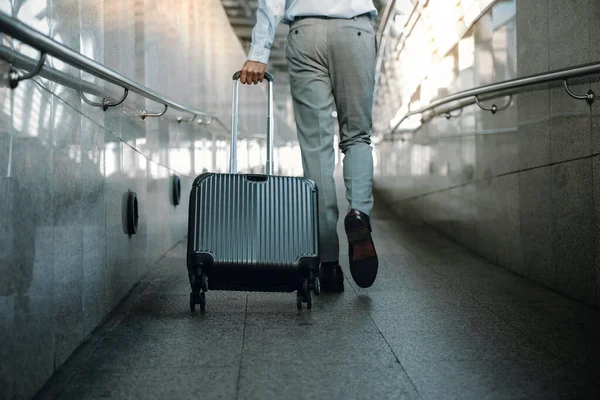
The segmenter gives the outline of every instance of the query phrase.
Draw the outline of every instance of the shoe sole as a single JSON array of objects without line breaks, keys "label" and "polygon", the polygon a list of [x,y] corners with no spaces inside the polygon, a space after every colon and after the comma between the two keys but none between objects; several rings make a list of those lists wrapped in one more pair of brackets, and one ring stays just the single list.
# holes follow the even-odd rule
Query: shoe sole
[{"label": "shoe sole", "polygon": [[376,278],[378,270],[378,258],[369,228],[366,223],[355,217],[345,221],[345,226],[349,244],[349,251],[350,271],[354,280],[359,287],[366,288],[371,287]]}]

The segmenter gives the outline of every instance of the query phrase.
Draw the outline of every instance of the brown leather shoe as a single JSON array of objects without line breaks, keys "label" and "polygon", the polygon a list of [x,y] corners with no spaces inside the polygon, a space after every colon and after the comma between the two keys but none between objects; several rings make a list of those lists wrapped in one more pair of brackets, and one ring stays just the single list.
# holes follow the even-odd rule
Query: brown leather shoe
[{"label": "brown leather shoe", "polygon": [[370,219],[367,215],[357,210],[352,209],[345,217],[345,229],[348,237],[349,247],[349,259],[351,275],[358,286],[362,288],[370,287],[374,282],[376,278],[378,270],[378,259],[373,241],[371,235]]}]

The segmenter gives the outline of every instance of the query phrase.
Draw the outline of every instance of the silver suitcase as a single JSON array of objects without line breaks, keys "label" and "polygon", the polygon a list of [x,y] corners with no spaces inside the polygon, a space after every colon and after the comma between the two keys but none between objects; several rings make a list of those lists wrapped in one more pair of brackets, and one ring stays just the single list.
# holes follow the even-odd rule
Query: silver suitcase
[{"label": "silver suitcase", "polygon": [[318,210],[318,190],[314,182],[300,177],[273,176],[273,77],[267,72],[265,77],[268,84],[267,159],[266,174],[237,174],[236,155],[239,76],[239,70],[233,77],[232,138],[230,166],[230,173],[204,173],[196,178],[191,190],[189,208],[187,266],[191,288],[190,307],[193,312],[198,303],[203,312],[206,305],[206,291],[211,290],[278,292],[296,292],[297,307],[301,310],[303,302],[312,309],[312,293],[319,294],[320,286],[318,277],[319,267]]}]

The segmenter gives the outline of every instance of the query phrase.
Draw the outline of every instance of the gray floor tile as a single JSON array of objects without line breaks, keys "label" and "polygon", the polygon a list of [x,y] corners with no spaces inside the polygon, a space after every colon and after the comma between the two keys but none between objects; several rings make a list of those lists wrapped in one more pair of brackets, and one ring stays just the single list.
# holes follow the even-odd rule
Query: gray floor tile
[{"label": "gray floor tile", "polygon": [[[189,283],[187,292],[179,294],[168,294],[169,289],[161,293],[160,290],[161,283],[152,288],[149,287],[128,311],[132,315],[159,315],[166,314],[184,316],[192,315],[189,306]],[[206,299],[207,303],[206,308],[207,313],[244,311],[246,307],[246,293],[210,291],[206,293]],[[196,306],[196,312],[199,313],[199,306]]]},{"label": "gray floor tile", "polygon": [[588,315],[572,308],[563,306],[559,307],[552,304],[529,302],[500,300],[487,302],[484,305],[497,315],[527,336],[542,340],[553,335],[560,334],[571,335],[572,339],[596,336],[600,334],[600,312],[595,312]]},{"label": "gray floor tile", "polygon": [[186,263],[186,257],[181,257],[179,253],[176,257],[170,257],[159,260],[154,266],[154,274],[152,277],[154,281],[164,281],[173,280],[180,281],[178,280],[188,281],[188,277]]},{"label": "gray floor tile", "polygon": [[163,280],[153,279],[148,285],[144,292],[145,295],[158,294],[181,295],[189,295],[191,289],[190,284],[188,280],[181,279],[175,280]]},{"label": "gray floor tile", "polygon": [[296,293],[252,293],[248,294],[248,300],[247,309],[249,313],[282,313],[288,316],[293,316],[305,314],[309,315],[318,316],[324,314],[329,315],[332,313],[351,313],[359,311],[364,311],[364,303],[359,300],[346,282],[346,289],[344,293],[335,294],[331,293],[323,293],[319,296],[313,296],[313,303],[312,310],[307,310],[305,303],[302,310],[298,311],[296,305]]},{"label": "gray floor tile", "polygon": [[393,256],[379,255],[379,264],[377,278],[374,284],[369,288],[364,289],[357,286],[353,281],[348,269],[347,278],[353,289],[358,295],[379,292],[394,292],[398,290],[410,289],[415,290],[424,290],[447,287],[450,283],[447,278],[433,270],[432,268],[412,256],[397,255]]},{"label": "gray floor tile", "polygon": [[171,337],[159,337],[134,333],[107,337],[97,348],[95,352],[86,359],[84,369],[88,370],[109,369],[118,369],[124,371],[146,369],[169,369],[187,367],[199,367],[204,366],[217,367],[238,365],[241,353],[242,333],[241,325],[236,331],[224,333],[221,329],[198,330],[197,335],[179,335],[174,330]]},{"label": "gray floor tile", "polygon": [[241,399],[351,399],[421,399],[419,395],[401,367],[397,364],[385,365],[376,364],[298,365],[271,365],[267,364],[247,365],[242,369],[239,392]]},{"label": "gray floor tile", "polygon": [[597,399],[600,394],[597,388],[587,381],[575,376],[556,362],[541,365],[535,360],[531,362],[525,359],[515,360],[438,361],[433,362],[405,361],[403,365],[408,375],[415,384],[417,389],[424,399],[458,399],[462,400],[471,399],[481,400],[492,399]]},{"label": "gray floor tile", "polygon": [[182,399],[233,399],[236,395],[236,389],[239,367],[219,368],[211,368],[191,366],[181,366],[174,368],[169,368],[118,370],[101,370],[89,371],[78,374],[62,393],[59,399],[69,400],[74,399],[86,400],[91,399]]},{"label": "gray floor tile", "polygon": [[570,300],[544,287],[540,284],[520,278],[515,275],[493,276],[496,274],[482,275],[478,275],[474,273],[470,276],[461,278],[456,284],[457,287],[465,291],[483,303],[504,301],[508,303],[535,304],[542,304],[551,305],[559,307],[567,304]]},{"label": "gray floor tile", "polygon": [[263,332],[276,335],[291,333],[301,328],[303,334],[342,332],[358,332],[374,334],[378,333],[377,328],[369,314],[361,308],[351,310],[336,310],[319,312],[313,311],[312,312],[304,311],[293,313],[272,312],[268,313],[264,312],[249,312],[246,316],[245,325],[246,329],[246,333],[255,332]]},{"label": "gray floor tile", "polygon": [[514,359],[522,357],[533,358],[543,360],[544,350],[530,340],[522,337],[509,327],[481,327],[472,329],[459,329],[443,331],[411,331],[395,334],[385,335],[386,340],[401,362],[408,360],[423,361],[455,361],[493,359]]},{"label": "gray floor tile", "polygon": [[355,291],[357,296],[368,296],[377,293],[394,293],[407,290],[422,291],[426,291],[430,289],[442,289],[450,286],[448,280],[439,274],[428,276],[406,272],[387,272],[379,269],[377,278],[374,284],[368,288],[361,288],[356,285],[351,276],[348,276],[349,289]]},{"label": "gray floor tile", "polygon": [[93,333],[90,348],[67,363],[68,378],[62,385],[61,398],[95,399],[100,398],[346,398],[505,399],[599,398],[597,389],[588,383],[600,379],[600,343],[600,312],[568,299],[492,264],[423,225],[402,225],[393,220],[374,217],[375,237],[380,253],[380,267],[377,282],[368,290],[356,287],[349,272],[345,239],[341,236],[341,263],[346,275],[346,292],[313,297],[313,310],[296,310],[296,293],[251,293],[208,291],[206,313],[189,312],[189,285],[185,263],[186,242],[180,243],[152,266],[147,276],[101,328]]},{"label": "gray floor tile", "polygon": [[318,364],[345,363],[373,363],[390,364],[397,361],[389,347],[368,316],[340,315],[340,318],[322,322],[296,321],[280,317],[276,314],[248,314],[244,336],[243,362],[244,366],[260,363],[301,364],[313,365]]},{"label": "gray floor tile", "polygon": [[383,311],[426,310],[430,308],[439,308],[444,307],[449,310],[456,308],[468,307],[475,306],[479,304],[476,300],[465,292],[456,290],[456,288],[448,287],[437,287],[424,290],[399,289],[393,292],[379,292],[360,294],[359,296],[365,303],[367,311]]},{"label": "gray floor tile", "polygon": [[[600,365],[598,361],[600,358],[600,343],[598,343],[598,332],[593,336],[584,337],[566,332],[561,332],[550,335],[542,340],[548,351],[555,355],[565,362],[571,363],[577,368],[581,369],[584,374],[591,377],[600,378]],[[573,327],[574,331],[577,328]]]},{"label": "gray floor tile", "polygon": [[186,365],[201,366],[227,366],[239,364],[241,353],[243,333],[245,300],[244,296],[228,293],[220,294],[222,302],[213,302],[211,311],[190,313],[187,296],[164,295],[154,294],[140,296],[137,302],[133,303],[120,321],[112,321],[111,326],[99,331],[98,335],[105,336],[104,340],[86,361],[85,369],[117,368],[121,369],[136,368],[182,367]]},{"label": "gray floor tile", "polygon": [[225,312],[197,314],[191,314],[188,310],[187,315],[161,315],[141,316],[133,315],[124,320],[118,325],[109,331],[104,337],[140,336],[162,340],[185,338],[190,341],[196,338],[203,338],[209,336],[215,336],[219,338],[225,335],[232,336],[241,335],[244,324],[244,314],[241,312],[225,313]]},{"label": "gray floor tile", "polygon": [[411,309],[376,311],[372,311],[370,314],[374,322],[380,331],[386,336],[389,334],[399,334],[407,332],[421,331],[426,332],[434,332],[455,331],[459,329],[468,330],[475,330],[490,327],[504,326],[508,323],[485,307],[480,305],[475,305],[470,307],[455,307],[451,308],[444,306],[419,309]]},{"label": "gray floor tile", "polygon": [[401,312],[373,312],[372,317],[385,338],[400,360],[416,360],[427,361],[484,359],[530,357],[541,358],[544,354],[542,347],[512,327],[505,321],[483,306],[462,308],[433,308],[416,312],[407,311]]}]

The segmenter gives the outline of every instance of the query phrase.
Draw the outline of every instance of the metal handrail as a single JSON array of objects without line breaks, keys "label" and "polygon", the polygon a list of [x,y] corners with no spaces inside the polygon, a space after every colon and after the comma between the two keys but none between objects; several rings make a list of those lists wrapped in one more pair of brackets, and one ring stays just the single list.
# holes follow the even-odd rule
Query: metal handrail
[{"label": "metal handrail", "polygon": [[[83,92],[96,96],[101,97],[105,95],[101,89],[94,85],[85,81],[76,79],[70,75],[45,65],[37,75],[75,90],[80,90]],[[0,45],[0,59],[5,60],[19,69],[28,70],[35,69],[37,61],[14,50],[6,46]]]},{"label": "metal handrail", "polygon": [[[73,50],[30,27],[18,20],[0,11],[0,31],[38,50],[43,54],[47,54],[59,59],[72,66],[129,91],[156,102],[166,107],[194,115],[196,117],[204,117],[214,120],[227,130],[227,126],[214,114],[205,112],[188,107],[164,96],[149,88],[145,87],[107,67]],[[57,78],[59,82],[73,88],[74,86],[93,95],[99,95],[99,90],[90,87],[91,85],[76,80],[65,74],[45,66],[41,70],[49,77]],[[23,64],[30,64],[30,58],[12,55],[13,59]],[[7,55],[7,48],[3,48],[0,55]]]},{"label": "metal handrail", "polygon": [[[595,100],[595,93],[590,89],[586,95],[576,95],[568,89],[567,79],[578,78],[596,74],[600,74],[600,61],[595,63],[584,64],[552,71],[504,81],[466,90],[434,100],[426,106],[419,109],[406,113],[400,120],[391,130],[389,134],[394,133],[405,120],[415,115],[431,112],[433,116],[443,114],[447,114],[455,110],[460,109],[473,104],[477,104],[482,100],[490,99],[507,96],[519,93],[524,88],[561,81],[568,95],[576,99],[587,101],[591,105]],[[494,105],[489,110],[494,112],[502,110]],[[453,106],[448,106],[448,104],[458,102],[460,103]]]}]

